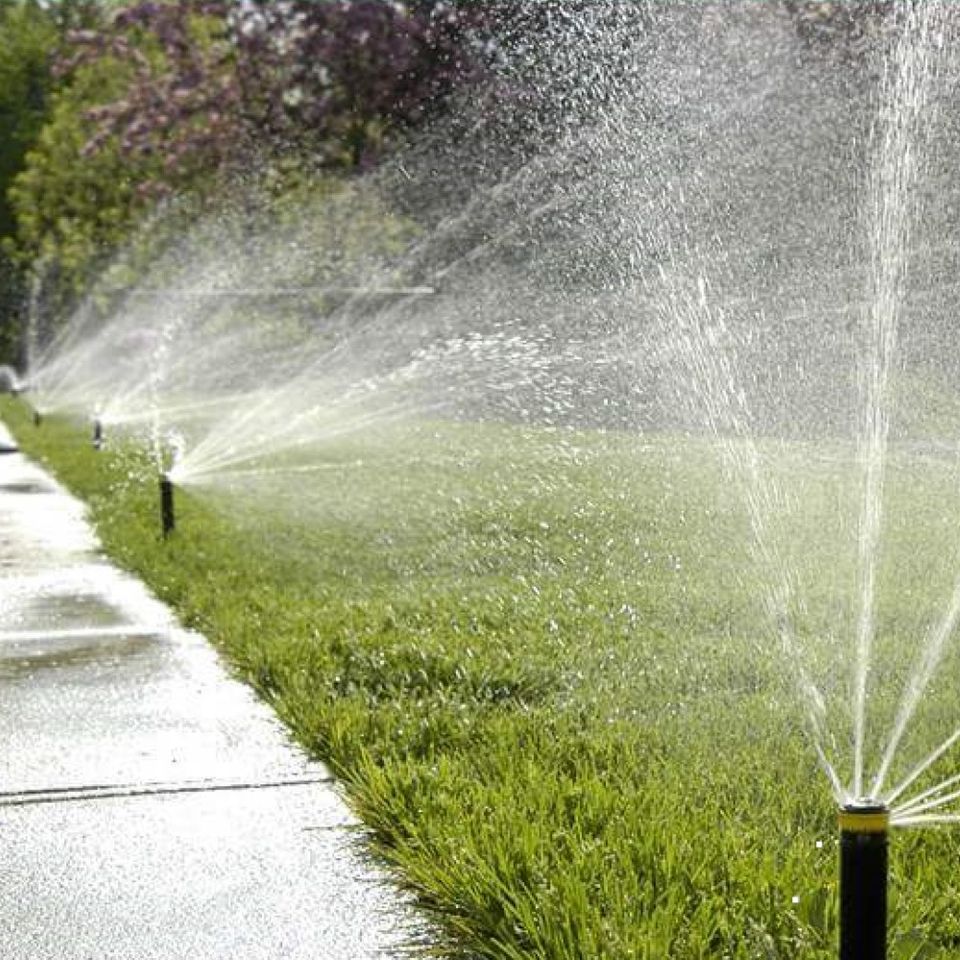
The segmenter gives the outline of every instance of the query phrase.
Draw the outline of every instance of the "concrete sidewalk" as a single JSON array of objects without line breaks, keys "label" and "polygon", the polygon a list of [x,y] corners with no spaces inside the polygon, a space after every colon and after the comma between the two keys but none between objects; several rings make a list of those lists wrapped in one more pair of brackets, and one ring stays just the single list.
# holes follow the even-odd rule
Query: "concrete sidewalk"
[{"label": "concrete sidewalk", "polygon": [[[325,768],[309,762],[291,745],[273,715],[242,685],[228,678],[206,641],[182,629],[141,584],[110,566],[99,553],[81,505],[18,453],[0,453],[0,956],[8,960],[218,960],[327,960],[395,957],[419,929],[410,910],[359,850],[357,826],[335,793]],[[13,443],[0,425],[0,451]]]}]

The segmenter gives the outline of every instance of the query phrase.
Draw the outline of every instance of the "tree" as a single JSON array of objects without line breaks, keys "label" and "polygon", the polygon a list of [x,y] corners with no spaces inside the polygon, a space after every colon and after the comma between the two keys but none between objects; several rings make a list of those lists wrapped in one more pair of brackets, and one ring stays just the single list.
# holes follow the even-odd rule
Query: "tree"
[{"label": "tree", "polygon": [[479,17],[469,8],[422,2],[409,6],[384,0],[290,0],[284,4],[258,0],[240,5],[219,0],[171,0],[167,3],[139,2],[119,8],[106,30],[74,32],[75,54],[62,66],[66,75],[105,56],[124,65],[131,82],[121,96],[87,112],[94,131],[83,152],[89,157],[115,141],[129,157],[160,156],[155,178],[141,186],[157,194],[173,192],[200,170],[211,171],[245,160],[253,151],[308,152],[326,168],[367,167],[381,154],[395,132],[423,121],[438,109],[455,89],[478,71],[480,59],[470,37]]},{"label": "tree", "polygon": [[18,223],[10,188],[25,166],[29,151],[33,148],[50,112],[50,99],[56,84],[53,67],[68,31],[93,25],[104,7],[95,0],[60,0],[52,4],[43,4],[35,0],[0,0],[0,171],[0,361],[16,362],[22,339],[28,271],[24,258],[12,255]]},{"label": "tree", "polygon": [[813,49],[837,53],[845,59],[857,59],[881,31],[897,7],[892,0],[796,0],[781,0],[793,20],[798,35]]},{"label": "tree", "polygon": [[478,37],[485,20],[474,4],[458,6],[448,3],[388,3],[381,0],[337,0],[325,3],[296,0],[284,5],[262,1],[245,16],[239,30],[243,67],[251,74],[264,78],[258,86],[267,94],[265,118],[281,136],[290,136],[324,155],[331,165],[363,166],[373,162],[396,133],[419,125],[442,110],[451,96],[485,71]]},{"label": "tree", "polygon": [[101,23],[84,22],[85,0],[76,0],[71,17],[59,10],[70,45],[54,71],[57,85],[42,128],[11,193],[17,216],[17,255],[21,263],[42,260],[57,289],[46,293],[55,310],[66,310],[160,198],[208,193],[212,179],[230,180],[250,165],[292,157],[309,158],[286,169],[342,172],[370,165],[402,132],[440,111],[449,96],[481,70],[475,9],[424,0],[407,5],[385,0],[286,1],[174,0],[118,4]]},{"label": "tree", "polygon": [[[0,137],[0,244],[14,235],[16,223],[8,192],[14,179],[24,166],[26,153],[34,141],[45,118],[51,79],[51,68],[57,41],[56,25],[36,1],[14,2],[7,0],[0,7],[0,131],[4,131]],[[0,245],[0,362],[15,362],[22,325],[26,283],[24,272]]]},{"label": "tree", "polygon": [[49,115],[9,193],[17,219],[16,243],[6,247],[24,267],[38,261],[47,264],[49,276],[56,278],[56,290],[46,291],[50,304],[63,311],[81,294],[88,280],[123,239],[148,207],[148,201],[138,195],[137,185],[155,175],[158,161],[146,156],[135,161],[124,154],[116,140],[102,144],[99,150],[84,157],[84,148],[94,134],[94,124],[87,114],[103,101],[119,97],[130,79],[123,65],[107,56],[74,71],[68,83],[61,83],[50,98]]},{"label": "tree", "polygon": [[57,33],[53,21],[36,2],[8,3],[0,7],[0,128],[5,132],[0,141],[0,236],[9,236],[14,232],[15,220],[7,195],[10,183],[23,166],[26,153],[34,141],[46,116],[47,98],[51,83],[51,68],[57,41]]}]

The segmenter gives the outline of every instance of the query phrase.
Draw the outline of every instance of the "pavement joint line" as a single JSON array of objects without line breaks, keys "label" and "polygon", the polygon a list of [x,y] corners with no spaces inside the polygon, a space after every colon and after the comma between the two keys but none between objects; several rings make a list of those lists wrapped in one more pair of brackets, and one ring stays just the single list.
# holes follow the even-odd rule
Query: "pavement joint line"
[{"label": "pavement joint line", "polygon": [[162,627],[151,628],[119,624],[121,625],[106,625],[102,627],[85,627],[59,630],[55,629],[16,631],[0,631],[0,644],[9,643],[32,642],[40,640],[48,640],[53,641],[124,637],[135,639],[153,637],[162,637],[168,630]]},{"label": "pavement joint line", "polygon": [[334,778],[329,775],[307,775],[258,781],[243,780],[223,781],[189,781],[161,783],[108,785],[54,788],[40,788],[20,791],[0,792],[0,808],[21,806],[172,795],[232,791],[272,789],[335,783]]}]

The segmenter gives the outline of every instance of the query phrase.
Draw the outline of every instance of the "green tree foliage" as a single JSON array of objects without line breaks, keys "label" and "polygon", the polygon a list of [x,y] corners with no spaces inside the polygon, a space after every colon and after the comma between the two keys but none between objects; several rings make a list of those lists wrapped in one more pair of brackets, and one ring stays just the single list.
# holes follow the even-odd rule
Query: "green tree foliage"
[{"label": "green tree foliage", "polygon": [[24,263],[40,261],[54,266],[58,289],[54,291],[55,307],[67,307],[71,298],[79,294],[90,276],[123,238],[147,207],[146,201],[138,197],[136,185],[152,174],[158,160],[145,156],[134,160],[122,153],[114,139],[94,153],[83,153],[94,128],[88,112],[109,98],[120,96],[128,79],[122,66],[108,56],[77,69],[69,84],[61,85],[52,96],[49,117],[10,192],[17,217],[17,241],[14,254]]},{"label": "green tree foliage", "polygon": [[14,177],[22,169],[26,152],[33,143],[46,116],[47,97],[51,82],[51,65],[57,41],[56,24],[36,2],[13,3],[8,1],[0,7],[0,148],[0,236],[10,236],[14,229],[14,216],[6,193]]},{"label": "green tree foliage", "polygon": [[[7,194],[14,178],[22,169],[27,151],[35,139],[45,118],[48,92],[51,84],[51,64],[57,40],[56,23],[36,2],[5,1],[0,6],[0,241],[13,236],[15,229],[15,216]],[[0,361],[14,361],[19,338],[25,289],[23,272],[6,251],[0,250]]]},{"label": "green tree foliage", "polygon": [[[328,3],[238,4],[221,0],[169,0],[165,3],[102,4],[103,19],[92,26],[74,14],[65,52],[57,63],[57,83],[44,125],[10,194],[17,219],[16,254],[21,263],[42,262],[52,290],[46,291],[47,308],[62,314],[90,283],[162,199],[178,211],[203,212],[215,181],[233,182],[254,167],[341,174],[373,163],[387,141],[389,130],[420,123],[479,67],[470,40],[476,17],[441,4],[405,5],[378,0],[332,0]],[[169,215],[161,227],[135,234],[139,262],[170,240]],[[289,187],[292,196],[304,188],[299,176]]]},{"label": "green tree foliage", "polygon": [[28,276],[27,259],[14,255],[17,226],[17,212],[11,189],[50,114],[51,95],[57,84],[53,67],[69,30],[94,25],[105,4],[94,0],[60,0],[54,3],[41,3],[36,0],[0,0],[0,361],[16,361],[21,340]]}]

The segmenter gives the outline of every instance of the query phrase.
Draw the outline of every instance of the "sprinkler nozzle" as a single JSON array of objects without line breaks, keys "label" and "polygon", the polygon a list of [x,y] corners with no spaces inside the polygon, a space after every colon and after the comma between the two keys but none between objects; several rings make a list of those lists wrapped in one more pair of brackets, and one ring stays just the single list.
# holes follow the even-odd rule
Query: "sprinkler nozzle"
[{"label": "sprinkler nozzle", "polygon": [[862,798],[845,804],[839,810],[840,842],[840,960],[886,960],[887,895],[889,810],[883,803],[872,798]]},{"label": "sprinkler nozzle", "polygon": [[92,444],[95,450],[99,451],[103,445],[103,427],[100,419],[96,418],[93,422]]},{"label": "sprinkler nozzle", "polygon": [[43,418],[39,410],[34,409],[33,414],[33,422],[34,426],[38,428],[41,426]]},{"label": "sprinkler nozzle", "polygon": [[165,540],[175,530],[173,483],[167,474],[162,474],[159,480],[162,536]]}]

